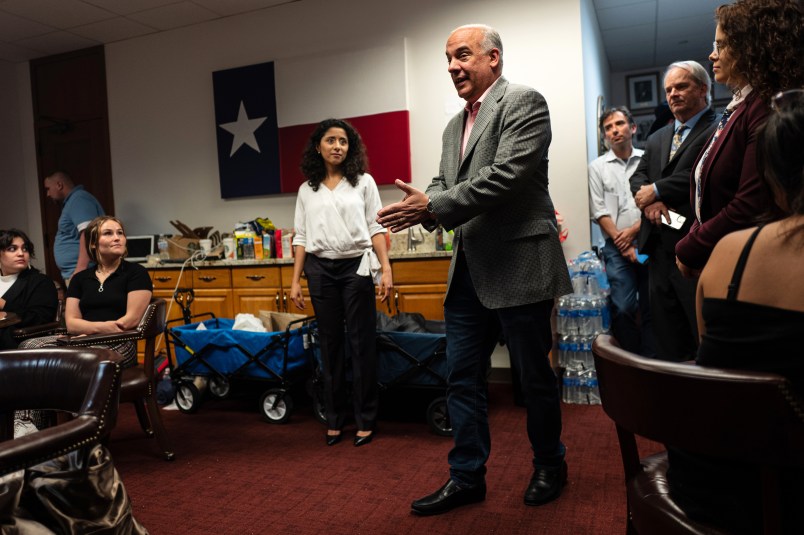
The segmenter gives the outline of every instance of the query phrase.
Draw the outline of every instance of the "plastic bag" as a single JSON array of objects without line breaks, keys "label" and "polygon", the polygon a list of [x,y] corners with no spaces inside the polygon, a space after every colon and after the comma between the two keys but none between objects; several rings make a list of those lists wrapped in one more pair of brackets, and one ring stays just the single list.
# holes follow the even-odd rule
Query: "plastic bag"
[{"label": "plastic bag", "polygon": [[267,330],[260,319],[259,319],[252,314],[244,313],[240,313],[236,315],[232,329],[237,330],[256,332],[267,332]]}]

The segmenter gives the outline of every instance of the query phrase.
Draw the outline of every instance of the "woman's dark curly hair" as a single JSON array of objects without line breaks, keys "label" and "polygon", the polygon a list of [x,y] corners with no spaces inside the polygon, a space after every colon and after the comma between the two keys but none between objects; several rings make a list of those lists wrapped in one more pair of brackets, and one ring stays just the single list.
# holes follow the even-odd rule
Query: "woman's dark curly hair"
[{"label": "woman's dark curly hair", "polygon": [[804,86],[804,63],[800,60],[804,46],[804,12],[801,0],[739,0],[733,4],[722,5],[715,10],[715,18],[726,37],[725,45],[733,59],[733,69],[743,77],[767,104],[776,92]]},{"label": "woman's dark curly hair", "polygon": [[27,235],[19,229],[12,228],[7,230],[0,230],[0,250],[4,250],[11,246],[15,238],[21,238],[24,246],[28,252],[31,258],[34,258],[34,245]]},{"label": "woman's dark curly hair", "polygon": [[[801,149],[804,145],[804,91],[784,93],[787,103],[771,114],[763,128],[759,131],[757,147],[757,163],[765,181],[772,191],[774,200],[784,217],[804,214],[804,153]],[[800,234],[804,229],[804,225],[800,225],[796,228],[790,230],[790,234]]]},{"label": "woman's dark curly hair", "polygon": [[341,128],[346,132],[349,146],[345,160],[341,163],[341,171],[353,187],[357,185],[358,175],[365,173],[368,163],[365,147],[359,134],[353,126],[344,120],[336,119],[327,119],[320,122],[309,138],[303,153],[300,168],[309,185],[315,192],[326,177],[326,168],[322,157],[318,151],[318,147],[326,132],[332,127]]}]

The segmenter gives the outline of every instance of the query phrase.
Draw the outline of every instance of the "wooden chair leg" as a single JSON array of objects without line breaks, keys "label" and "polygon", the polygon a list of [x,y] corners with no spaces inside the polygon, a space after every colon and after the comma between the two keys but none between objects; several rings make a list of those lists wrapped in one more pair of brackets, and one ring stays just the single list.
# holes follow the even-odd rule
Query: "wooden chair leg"
[{"label": "wooden chair leg", "polygon": [[160,447],[164,453],[166,460],[171,461],[176,457],[174,453],[161,418],[161,414],[153,396],[145,397],[145,402],[155,436]]},{"label": "wooden chair leg", "polygon": [[146,412],[146,404],[145,399],[137,399],[134,403],[136,414],[141,427],[148,437],[154,437],[154,430],[152,425],[151,420]]}]

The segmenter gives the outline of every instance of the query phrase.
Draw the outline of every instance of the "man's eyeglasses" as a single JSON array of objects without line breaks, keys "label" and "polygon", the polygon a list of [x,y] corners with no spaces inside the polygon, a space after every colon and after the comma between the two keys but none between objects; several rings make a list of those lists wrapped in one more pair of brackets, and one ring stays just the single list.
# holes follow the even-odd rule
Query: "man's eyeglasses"
[{"label": "man's eyeglasses", "polygon": [[783,91],[778,93],[771,98],[771,108],[777,112],[796,105],[804,106],[804,89],[790,89],[792,90]]}]

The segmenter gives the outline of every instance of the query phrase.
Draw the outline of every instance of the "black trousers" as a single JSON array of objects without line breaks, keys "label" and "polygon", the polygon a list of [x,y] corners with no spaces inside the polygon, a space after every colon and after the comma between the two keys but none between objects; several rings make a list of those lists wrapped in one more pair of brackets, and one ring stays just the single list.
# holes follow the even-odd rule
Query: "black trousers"
[{"label": "black trousers", "polygon": [[[356,275],[361,258],[333,260],[307,254],[304,267],[311,299],[316,312],[320,337],[324,385],[324,402],[329,429],[341,429],[352,412],[359,430],[372,430],[376,420],[379,390],[377,380],[376,325],[376,306],[373,281],[371,277]],[[349,408],[346,374],[347,368],[347,354],[351,361],[352,387],[352,409]]]},{"label": "black trousers", "polygon": [[[694,359],[697,353],[698,339],[695,305],[697,279],[686,279],[676,267],[674,248],[675,243],[664,243],[660,241],[650,254],[649,265],[649,288],[651,317],[657,356],[660,360],[681,361]],[[668,240],[669,236],[660,236],[660,239]]]}]

